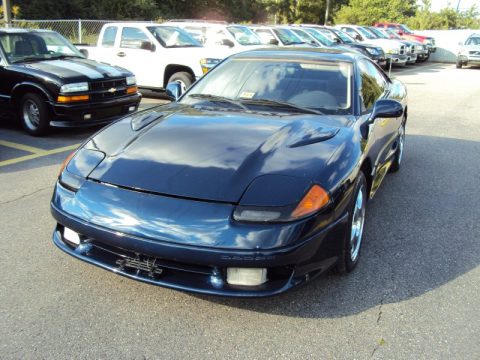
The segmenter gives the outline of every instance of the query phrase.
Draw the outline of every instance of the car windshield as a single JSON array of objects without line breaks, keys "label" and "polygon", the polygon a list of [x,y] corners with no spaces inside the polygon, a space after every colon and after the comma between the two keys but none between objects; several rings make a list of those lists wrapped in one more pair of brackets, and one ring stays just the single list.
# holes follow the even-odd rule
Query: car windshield
[{"label": "car windshield", "polygon": [[409,29],[406,25],[400,25],[401,29],[402,28],[404,33],[409,34],[413,34],[413,31]]},{"label": "car windshield", "polygon": [[375,36],[370,32],[369,31],[364,29],[360,27],[356,28],[356,30],[360,32],[362,36],[366,37],[368,39],[376,39],[376,36]]},{"label": "car windshield", "polygon": [[292,30],[300,39],[306,43],[312,43],[313,41],[313,40],[307,33],[300,29],[292,29]]},{"label": "car windshield", "polygon": [[193,86],[180,101],[180,103],[201,106],[213,103],[218,106],[222,105],[230,109],[234,106],[237,110],[243,108],[260,111],[315,112],[330,114],[352,114],[351,100],[352,64],[347,62],[324,62],[313,60],[307,60],[284,58],[273,58],[269,59],[254,57],[229,58],[219,65]]},{"label": "car windshield", "polygon": [[157,40],[161,45],[167,48],[190,47],[202,47],[202,45],[199,41],[195,39],[185,31],[179,28],[171,26],[151,26],[147,28]]},{"label": "car windshield", "polygon": [[227,28],[228,30],[240,44],[245,46],[254,45],[260,45],[262,44],[260,39],[253,31],[248,28],[244,26],[228,26]]},{"label": "car windshield", "polygon": [[284,45],[288,45],[303,44],[304,42],[296,35],[291,30],[282,28],[274,28],[273,30],[280,40]]},{"label": "car windshield", "polygon": [[401,37],[394,31],[390,29],[384,29],[385,33],[387,33],[388,34],[390,38],[401,39]]},{"label": "car windshield", "polygon": [[368,30],[369,30],[375,34],[378,38],[389,39],[389,36],[388,36],[381,31],[373,27],[369,27]]},{"label": "car windshield", "polygon": [[332,29],[332,30],[343,42],[348,44],[355,43],[356,41],[355,39],[348,34],[342,31],[336,29]]},{"label": "car windshield", "polygon": [[324,46],[334,46],[336,45],[335,42],[334,42],[321,33],[315,29],[311,28],[305,30]]},{"label": "car windshield", "polygon": [[53,60],[68,57],[84,57],[71,43],[59,34],[54,32],[20,32],[16,33],[6,33],[0,34],[0,45],[7,58],[10,63],[17,63],[38,60]]}]

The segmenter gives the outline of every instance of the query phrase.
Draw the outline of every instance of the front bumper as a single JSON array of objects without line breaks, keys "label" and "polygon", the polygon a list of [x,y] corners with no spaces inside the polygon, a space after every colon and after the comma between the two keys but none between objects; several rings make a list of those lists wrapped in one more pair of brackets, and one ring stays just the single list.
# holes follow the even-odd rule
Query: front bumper
[{"label": "front bumper", "polygon": [[387,54],[387,58],[389,62],[390,61],[394,64],[400,64],[398,65],[406,64],[408,59],[406,54]]},{"label": "front bumper", "polygon": [[[61,104],[57,103],[52,104],[54,118],[50,123],[51,126],[60,127],[73,127],[94,126],[111,122],[129,113],[136,111],[141,100],[141,93],[135,94],[93,103],[88,102],[82,103]],[[90,114],[90,119],[86,120],[84,116]]]},{"label": "front bumper", "polygon": [[407,56],[407,63],[411,64],[416,62],[417,60],[418,55],[415,53],[408,53]]},{"label": "front bumper", "polygon": [[[279,294],[308,281],[326,270],[336,263],[346,233],[348,213],[343,214],[320,230],[310,231],[308,235],[286,245],[263,249],[255,246],[244,248],[230,248],[210,246],[199,246],[189,243],[174,242],[135,233],[134,229],[126,230],[120,226],[102,226],[78,217],[79,211],[74,215],[63,209],[84,208],[86,203],[74,196],[70,202],[63,194],[69,191],[57,184],[50,211],[57,222],[53,235],[53,242],[62,250],[79,259],[129,278],[160,286],[199,293],[238,297],[261,297]],[[236,286],[227,284],[225,275],[227,267],[267,268],[267,282],[259,286]],[[269,225],[259,225],[263,234],[272,235],[288,232],[290,227],[293,233],[297,233],[303,228],[309,228],[308,219],[295,224],[277,225],[269,229]],[[64,227],[68,227],[81,235],[82,241],[80,246],[72,244],[62,236]],[[230,234],[240,239],[244,233],[255,233],[254,226],[241,225],[237,230],[229,229]],[[144,213],[156,195],[147,195],[142,200]],[[162,218],[157,218],[156,227],[161,228],[168,226],[178,232],[178,224],[160,224]],[[123,201],[129,200],[121,195],[127,190],[110,190]],[[188,236],[189,239],[201,235],[202,229],[197,227],[195,233]],[[162,205],[188,200],[167,199]],[[93,196],[99,199],[94,207],[102,207],[102,196]],[[116,213],[126,213],[125,209],[116,208]],[[112,224],[116,224],[118,219],[109,217]],[[192,208],[205,205],[192,203]],[[96,216],[90,212],[84,216]],[[176,212],[169,206],[168,211]],[[271,240],[279,242],[279,237]],[[227,237],[227,232],[221,238]]]}]

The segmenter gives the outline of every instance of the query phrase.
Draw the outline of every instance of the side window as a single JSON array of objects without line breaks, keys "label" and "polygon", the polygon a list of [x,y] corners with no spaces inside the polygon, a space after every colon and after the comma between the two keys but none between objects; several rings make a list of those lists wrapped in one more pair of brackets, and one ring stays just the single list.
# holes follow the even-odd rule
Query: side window
[{"label": "side window", "polygon": [[106,28],[103,34],[102,43],[101,42],[102,47],[112,47],[114,46],[117,32],[117,27],[111,26]]},{"label": "side window", "polygon": [[136,28],[124,27],[122,33],[120,47],[123,48],[138,49],[142,49],[145,42],[151,42],[147,36],[141,29]]},{"label": "side window", "polygon": [[374,103],[382,96],[385,91],[387,87],[387,82],[384,76],[380,72],[370,61],[366,60],[360,60],[358,64],[358,68],[360,73],[361,81],[360,93],[362,112],[363,113],[369,112],[373,107]]},{"label": "side window", "polygon": [[205,27],[187,26],[183,29],[186,31],[195,39],[203,44],[205,44],[206,40],[206,29]]},{"label": "side window", "polygon": [[350,28],[344,27],[346,28],[342,28],[342,30],[346,32],[348,34],[354,38],[357,38],[355,37],[359,34],[356,31]]}]

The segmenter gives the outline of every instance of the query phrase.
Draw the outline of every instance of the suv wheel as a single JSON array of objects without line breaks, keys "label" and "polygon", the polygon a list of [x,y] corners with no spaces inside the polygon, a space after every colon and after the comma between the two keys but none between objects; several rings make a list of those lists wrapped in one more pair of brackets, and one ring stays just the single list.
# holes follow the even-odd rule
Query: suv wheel
[{"label": "suv wheel", "polygon": [[47,105],[43,97],[33,93],[27,93],[22,97],[18,111],[21,123],[26,132],[34,136],[42,136],[48,131],[49,125],[49,113]]},{"label": "suv wheel", "polygon": [[176,82],[180,84],[182,89],[182,95],[192,84],[194,79],[193,78],[191,74],[187,72],[176,72],[178,73],[174,73],[169,79],[168,82]]}]

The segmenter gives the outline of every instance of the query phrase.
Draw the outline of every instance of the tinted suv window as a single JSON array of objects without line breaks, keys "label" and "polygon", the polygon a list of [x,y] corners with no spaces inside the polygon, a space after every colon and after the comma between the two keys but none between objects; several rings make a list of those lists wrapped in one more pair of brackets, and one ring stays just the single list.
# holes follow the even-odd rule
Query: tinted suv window
[{"label": "tinted suv window", "polygon": [[144,42],[149,42],[149,39],[145,33],[141,29],[125,27],[122,31],[122,34],[120,47],[124,48],[141,49]]},{"label": "tinted suv window", "polygon": [[112,27],[107,27],[104,32],[102,42],[102,47],[113,47],[114,45],[117,32],[117,27],[116,27],[110,26]]},{"label": "tinted suv window", "polygon": [[381,73],[370,61],[366,60],[361,60],[358,64],[359,69],[361,77],[361,82],[360,95],[361,99],[362,113],[370,111],[377,99],[381,97],[385,91],[387,86],[387,83],[384,77]]}]

